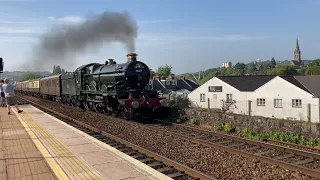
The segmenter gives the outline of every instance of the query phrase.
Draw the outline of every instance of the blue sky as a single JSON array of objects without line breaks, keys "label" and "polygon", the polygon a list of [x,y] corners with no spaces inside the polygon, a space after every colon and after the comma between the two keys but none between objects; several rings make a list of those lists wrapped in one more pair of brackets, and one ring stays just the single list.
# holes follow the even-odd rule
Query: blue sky
[{"label": "blue sky", "polygon": [[[158,1],[152,0],[32,0],[0,0],[0,56],[4,58],[5,64],[5,70],[16,70],[18,64],[26,60],[30,55],[31,49],[37,41],[37,37],[51,25],[58,22],[73,23],[81,22],[89,13],[101,13],[105,11],[128,11],[137,22],[139,26],[138,38],[136,40],[136,50],[139,60],[146,62],[150,68],[155,69],[161,65],[168,64],[172,66],[175,73],[193,72],[219,66],[224,62],[250,62],[257,59],[266,60],[274,57],[278,60],[292,59],[296,38],[299,38],[303,59],[315,59],[320,57],[319,45],[320,39],[319,33],[320,21],[319,9],[320,5],[320,0],[270,0],[266,1],[252,0],[164,0]],[[118,63],[126,60],[126,50],[122,44],[110,44],[94,51],[90,51],[77,59],[77,66],[92,62],[103,62],[108,58],[114,58]],[[77,67],[63,67],[69,70],[73,70]]]}]

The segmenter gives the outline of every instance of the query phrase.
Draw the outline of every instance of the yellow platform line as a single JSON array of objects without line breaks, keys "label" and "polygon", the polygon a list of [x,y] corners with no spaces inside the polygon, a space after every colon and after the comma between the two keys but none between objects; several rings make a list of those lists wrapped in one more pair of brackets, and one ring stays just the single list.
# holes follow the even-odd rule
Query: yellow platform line
[{"label": "yellow platform line", "polygon": [[[35,121],[26,112],[19,114],[15,113],[23,122],[29,131],[33,132],[35,138],[39,138],[47,149],[47,155],[51,156],[51,154],[55,156],[56,162],[62,167],[65,172],[65,176],[67,175],[72,176],[69,178],[80,179],[104,179],[96,170],[86,164],[62,143],[58,140],[52,135],[43,127]],[[63,176],[62,179],[66,179]]]},{"label": "yellow platform line", "polygon": [[[65,169],[69,172],[70,176],[71,176],[77,179],[98,179],[103,178],[97,173],[99,172],[95,172],[95,169],[91,169],[88,165],[84,163],[78,158],[73,153],[73,152],[66,147],[56,139],[49,133],[46,131],[38,131],[37,133],[39,138],[40,137],[44,140],[46,145],[53,146],[50,149],[54,155],[55,154],[58,158],[57,161],[61,163],[58,163],[66,168],[63,169]],[[42,126],[36,123],[29,115],[25,114],[24,113],[25,118],[29,120],[29,126],[34,128],[32,129],[37,129],[37,128]],[[70,156],[68,157],[61,157],[63,156]]]},{"label": "yellow platform line", "polygon": [[[36,136],[31,130],[25,122],[18,116],[16,111],[12,111],[16,114],[16,116],[27,132],[35,145],[42,155],[44,157],[52,157],[50,153],[47,150],[42,144]],[[69,179],[67,175],[65,173],[53,158],[45,158],[45,159],[47,163],[50,167],[54,173],[57,178],[60,179]]]}]

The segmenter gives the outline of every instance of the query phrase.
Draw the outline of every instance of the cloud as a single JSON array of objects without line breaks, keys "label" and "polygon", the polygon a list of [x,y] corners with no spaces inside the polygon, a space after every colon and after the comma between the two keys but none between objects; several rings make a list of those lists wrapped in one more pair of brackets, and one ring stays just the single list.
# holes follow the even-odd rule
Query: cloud
[{"label": "cloud", "polygon": [[138,23],[143,24],[150,24],[165,23],[169,23],[178,21],[178,19],[164,19],[160,20],[142,20],[138,21]]},{"label": "cloud", "polygon": [[0,24],[34,24],[37,22],[29,21],[0,21]]},{"label": "cloud", "polygon": [[74,24],[81,23],[85,21],[85,18],[84,18],[77,16],[68,16],[57,18],[53,16],[50,16],[49,18],[50,20],[60,24],[60,23],[65,24]]},{"label": "cloud", "polygon": [[27,43],[34,42],[37,40],[35,37],[21,36],[23,37],[11,36],[1,37],[0,35],[0,43]]},{"label": "cloud", "polygon": [[0,27],[0,34],[37,34],[41,32],[43,30],[39,28],[18,27],[19,28],[15,27]]}]

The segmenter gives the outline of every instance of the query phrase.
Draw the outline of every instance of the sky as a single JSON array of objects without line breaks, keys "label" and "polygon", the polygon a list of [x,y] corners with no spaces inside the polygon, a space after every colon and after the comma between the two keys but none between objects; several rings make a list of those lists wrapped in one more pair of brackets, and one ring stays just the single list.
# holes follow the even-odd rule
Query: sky
[{"label": "sky", "polygon": [[[189,72],[194,72],[220,66],[224,62],[243,62],[248,63],[257,59],[268,60],[273,57],[277,60],[292,60],[296,38],[299,38],[302,59],[315,59],[320,57],[319,45],[320,39],[319,33],[320,23],[320,16],[319,12],[320,0],[271,0],[265,1],[249,0],[135,0],[0,0],[0,56],[4,59],[6,71],[21,70],[16,68],[30,57],[31,51],[37,42],[39,37],[50,27],[58,23],[82,23],[88,15],[101,13],[106,11],[119,12],[127,11],[134,19],[139,27],[136,43],[136,51],[139,60],[144,62],[152,69],[156,70],[159,66],[167,64],[173,66],[173,72],[177,74]],[[77,64],[73,67],[61,67],[71,71],[75,70],[78,66],[93,62],[103,63],[109,58],[114,58],[117,63],[125,62],[127,52],[123,44],[113,43],[85,52],[76,58]]]}]

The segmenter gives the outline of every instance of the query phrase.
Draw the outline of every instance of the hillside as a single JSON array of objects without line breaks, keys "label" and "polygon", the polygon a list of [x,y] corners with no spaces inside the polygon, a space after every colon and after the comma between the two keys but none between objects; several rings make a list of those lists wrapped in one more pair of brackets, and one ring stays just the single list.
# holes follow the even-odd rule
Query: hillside
[{"label": "hillside", "polygon": [[23,76],[27,74],[33,73],[35,74],[39,74],[41,77],[50,75],[53,73],[46,71],[41,72],[27,71],[15,71],[9,72],[11,71],[6,71],[1,74],[0,75],[1,78],[7,78],[15,81],[19,81],[22,77]]},{"label": "hillside", "polygon": [[273,61],[271,60],[256,62],[247,63],[247,64],[239,62],[235,64],[232,68],[221,68],[223,67],[211,68],[203,71],[197,72],[180,74],[179,76],[183,76],[187,79],[191,79],[201,85],[210,79],[216,76],[221,75],[227,76],[230,75],[255,75],[272,74],[277,75],[275,74],[288,75],[299,74],[303,75],[312,74],[318,74],[315,71],[315,66],[313,66],[313,69],[308,66],[309,63],[313,61],[319,61],[319,59],[313,60],[302,60],[305,66],[299,69],[292,71],[292,67],[286,69],[285,66],[289,66],[290,60],[281,61],[277,61],[276,62],[274,58]]}]

